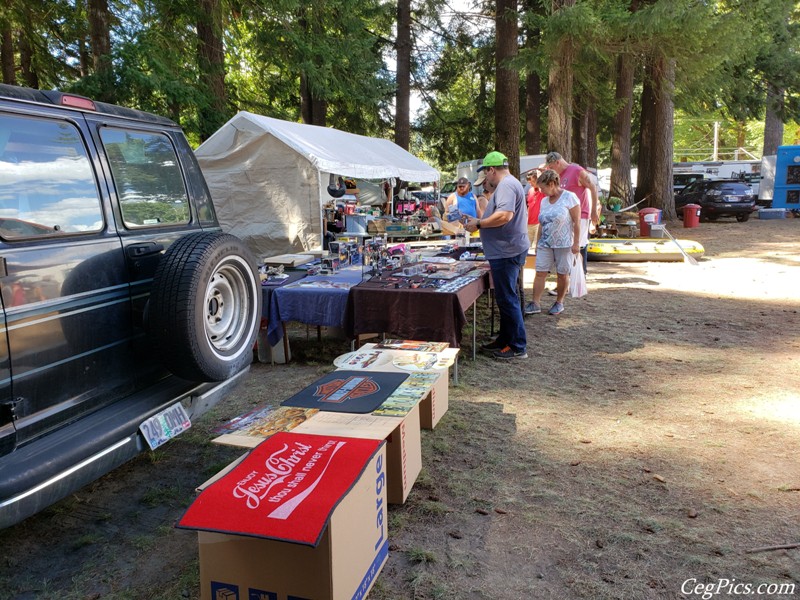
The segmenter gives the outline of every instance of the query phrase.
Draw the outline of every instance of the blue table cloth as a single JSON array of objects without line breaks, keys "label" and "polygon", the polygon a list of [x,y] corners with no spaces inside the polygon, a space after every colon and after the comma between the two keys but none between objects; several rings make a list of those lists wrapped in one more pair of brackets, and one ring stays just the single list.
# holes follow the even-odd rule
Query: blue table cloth
[{"label": "blue table cloth", "polygon": [[278,288],[273,291],[270,298],[267,336],[270,344],[274,346],[279,343],[283,336],[282,323],[292,321],[313,325],[335,327],[343,326],[350,288],[361,282],[362,278],[361,266],[346,267],[332,275],[322,275],[310,276]]}]

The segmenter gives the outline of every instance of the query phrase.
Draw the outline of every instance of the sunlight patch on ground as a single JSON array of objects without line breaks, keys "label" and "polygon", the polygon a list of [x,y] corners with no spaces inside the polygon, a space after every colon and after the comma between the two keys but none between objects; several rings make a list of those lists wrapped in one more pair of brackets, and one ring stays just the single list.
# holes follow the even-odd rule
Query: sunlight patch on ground
[{"label": "sunlight patch on ground", "polygon": [[800,281],[792,271],[800,264],[800,257],[792,257],[793,264],[782,264],[756,258],[739,258],[716,258],[703,261],[696,266],[685,263],[639,263],[633,264],[615,263],[613,268],[606,264],[600,273],[594,272],[590,266],[589,287],[590,295],[594,279],[613,284],[615,278],[638,277],[658,279],[658,288],[711,297],[759,300],[788,300],[800,304]]},{"label": "sunlight patch on ground", "polygon": [[773,421],[786,424],[793,424],[800,425],[800,395],[788,392],[781,395],[771,397],[767,399],[762,398],[754,399],[742,400],[739,404],[738,408],[744,413],[756,418]]}]

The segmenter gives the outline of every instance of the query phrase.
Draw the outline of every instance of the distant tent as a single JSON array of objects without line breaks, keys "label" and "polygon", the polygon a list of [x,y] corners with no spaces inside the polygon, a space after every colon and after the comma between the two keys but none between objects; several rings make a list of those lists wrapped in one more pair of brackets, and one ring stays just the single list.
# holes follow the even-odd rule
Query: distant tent
[{"label": "distant tent", "polygon": [[219,221],[223,229],[243,239],[258,257],[321,248],[323,205],[331,199],[327,191],[330,174],[358,179],[378,180],[396,178],[406,181],[439,181],[439,172],[390,141],[353,134],[330,128],[294,123],[241,111],[218,130],[195,151],[211,192]]}]

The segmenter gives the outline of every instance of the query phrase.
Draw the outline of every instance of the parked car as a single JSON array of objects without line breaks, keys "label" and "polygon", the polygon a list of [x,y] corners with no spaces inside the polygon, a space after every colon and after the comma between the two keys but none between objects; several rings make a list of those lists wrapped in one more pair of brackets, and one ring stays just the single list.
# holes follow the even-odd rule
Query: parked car
[{"label": "parked car", "polygon": [[193,153],[179,126],[163,117],[63,93],[0,85],[0,289],[3,321],[0,340],[0,528],[17,523],[113,469],[145,449],[155,447],[178,434],[240,380],[249,365],[260,316],[261,288],[254,258],[239,239],[220,230],[209,193]]},{"label": "parked car", "polygon": [[700,220],[715,220],[720,217],[727,216],[734,216],[740,222],[747,221],[755,208],[756,197],[750,186],[735,179],[721,179],[717,180],[699,180],[689,184],[675,197],[675,208],[681,216],[683,207],[688,204],[695,204],[701,207]]},{"label": "parked car", "polygon": [[417,202],[421,208],[428,206],[432,206],[437,203],[437,199],[436,195],[432,192],[420,191],[412,191],[411,194],[417,201]]},{"label": "parked car", "polygon": [[456,180],[449,182],[443,184],[439,191],[439,197],[441,201],[445,201],[448,197],[456,191]]},{"label": "parked car", "polygon": [[704,175],[701,173],[673,173],[673,194],[675,195],[679,193],[688,185],[696,181],[704,180]]}]

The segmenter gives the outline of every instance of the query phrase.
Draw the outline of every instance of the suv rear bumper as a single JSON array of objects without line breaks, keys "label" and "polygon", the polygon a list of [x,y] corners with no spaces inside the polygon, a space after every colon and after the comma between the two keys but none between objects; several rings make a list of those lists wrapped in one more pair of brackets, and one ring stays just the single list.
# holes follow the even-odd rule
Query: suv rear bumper
[{"label": "suv rear bumper", "polygon": [[745,203],[710,203],[702,204],[701,207],[702,211],[707,215],[718,216],[735,216],[745,214],[749,214],[756,210],[755,204],[751,202]]},{"label": "suv rear bumper", "polygon": [[230,379],[216,384],[197,384],[169,376],[155,386],[107,407],[22,447],[0,459],[0,471],[3,475],[0,485],[0,529],[13,525],[54,503],[126,462],[148,447],[138,429],[142,422],[177,401],[181,401],[192,419],[196,419],[213,406],[231,389],[243,380],[250,369],[246,369]]}]

